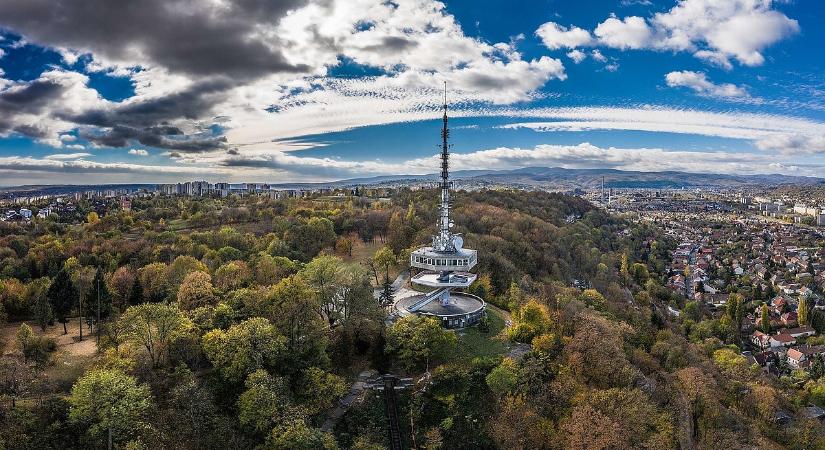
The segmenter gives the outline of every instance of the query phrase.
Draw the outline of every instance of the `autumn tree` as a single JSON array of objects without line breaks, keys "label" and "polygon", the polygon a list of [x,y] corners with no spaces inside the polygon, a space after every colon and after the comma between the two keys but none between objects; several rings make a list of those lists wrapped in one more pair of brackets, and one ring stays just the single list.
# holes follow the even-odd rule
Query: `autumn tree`
[{"label": "autumn tree", "polygon": [[187,255],[183,255],[178,257],[167,267],[166,280],[173,293],[183,283],[187,276],[194,272],[201,272],[208,273],[208,269],[205,264],[191,256]]},{"label": "autumn tree", "polygon": [[113,298],[119,306],[124,308],[128,303],[132,287],[134,284],[136,277],[133,271],[126,265],[115,270],[108,279],[107,288],[111,293]]},{"label": "autumn tree", "polygon": [[11,398],[12,404],[12,408],[15,408],[17,399],[23,396],[27,393],[33,377],[31,370],[26,362],[19,357],[11,355],[0,358],[0,393]]},{"label": "autumn tree", "polygon": [[217,268],[215,275],[215,284],[218,289],[225,291],[239,288],[248,284],[252,279],[252,272],[246,262],[242,261],[231,261]]},{"label": "autumn tree", "polygon": [[540,303],[536,299],[532,298],[517,310],[513,316],[514,324],[508,331],[510,338],[518,342],[530,343],[535,337],[547,332],[552,324],[550,314],[546,306]]},{"label": "autumn tree", "polygon": [[169,345],[175,338],[188,330],[191,326],[191,322],[185,318],[178,308],[174,305],[145,303],[140,305],[130,307],[123,313],[118,321],[118,326],[125,340],[137,346],[145,349],[153,367],[157,367],[165,361]]},{"label": "autumn tree", "polygon": [[213,305],[216,299],[209,274],[199,271],[195,271],[188,274],[178,289],[177,298],[179,307],[183,310],[191,310],[203,306]]},{"label": "autumn tree", "polygon": [[765,334],[770,333],[771,327],[770,320],[770,316],[769,312],[768,305],[763,303],[761,307],[761,316],[760,321],[762,330]]},{"label": "autumn tree", "polygon": [[335,250],[338,255],[352,257],[353,244],[352,240],[347,237],[342,236],[336,241]]},{"label": "autumn tree", "polygon": [[85,426],[90,436],[97,439],[106,437],[110,449],[114,443],[124,443],[140,435],[141,431],[148,426],[149,413],[153,406],[152,398],[148,386],[138,384],[134,378],[117,370],[92,370],[79,379],[72,388],[69,400],[70,405],[69,418],[71,422]]},{"label": "autumn tree", "polygon": [[143,293],[143,297],[152,302],[158,302],[164,300],[167,296],[171,288],[170,287],[167,275],[167,265],[163,263],[151,263],[141,268],[138,272],[138,276]]},{"label": "autumn tree", "polygon": [[68,316],[77,301],[77,292],[68,272],[64,269],[61,269],[52,282],[47,292],[47,296],[52,310],[59,322],[63,324],[64,330],[64,334],[68,334],[66,325],[68,320]]},{"label": "autumn tree", "polygon": [[308,425],[305,420],[297,418],[293,418],[278,424],[272,431],[266,441],[260,448],[262,450],[337,450],[338,446],[333,436],[329,433],[323,432]]},{"label": "autumn tree", "polygon": [[798,324],[801,326],[809,324],[809,311],[807,298],[803,296],[800,296],[797,310],[798,318]]}]

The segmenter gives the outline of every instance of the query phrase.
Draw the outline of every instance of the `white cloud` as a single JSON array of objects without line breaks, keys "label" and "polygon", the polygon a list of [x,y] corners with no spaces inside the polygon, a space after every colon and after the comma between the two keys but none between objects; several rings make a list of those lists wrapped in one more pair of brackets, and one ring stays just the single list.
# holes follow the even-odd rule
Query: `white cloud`
[{"label": "white cloud", "polygon": [[527,122],[507,124],[503,128],[526,128],[545,132],[564,131],[619,130],[690,134],[751,141],[760,150],[782,150],[791,153],[825,153],[825,124],[807,119],[767,114],[756,114],[736,112],[724,113],[673,109],[659,107],[644,107],[639,108],[558,108],[534,109],[522,112],[510,111],[506,115],[536,118],[542,117],[554,120],[546,122]]},{"label": "white cloud", "polygon": [[572,50],[566,54],[575,64],[579,64],[580,63],[587,58],[587,57],[586,53],[582,52],[581,50],[575,49],[573,50]]},{"label": "white cloud", "polygon": [[688,71],[674,71],[667,74],[665,77],[667,85],[671,87],[685,87],[690,89],[700,95],[712,97],[730,98],[747,97],[749,96],[746,90],[739,86],[729,83],[715,84],[708,79],[706,74],[702,72]]},{"label": "white cloud", "polygon": [[142,156],[148,156],[148,151],[144,149],[131,149],[127,152],[131,155]]},{"label": "white cloud", "polygon": [[601,62],[606,62],[607,58],[603,55],[599,49],[593,49],[591,52],[591,56],[592,56],[594,60]]},{"label": "white cloud", "polygon": [[92,154],[80,152],[78,153],[54,154],[43,157],[48,160],[71,160],[78,159],[90,156]]},{"label": "white cloud", "polygon": [[775,134],[757,141],[756,146],[760,149],[766,151],[777,151],[787,154],[808,154],[825,153],[825,134],[817,135],[781,134]]},{"label": "white cloud", "polygon": [[[746,66],[758,66],[764,63],[764,49],[800,31],[797,21],[772,8],[773,0],[679,0],[677,4],[667,12],[659,12],[650,17],[628,16],[621,19],[613,15],[597,25],[593,32],[595,39],[561,39],[570,33],[553,22],[544,23],[538,30],[550,30],[551,38],[549,48],[558,48],[567,44],[571,48],[575,46],[600,45],[624,50],[637,49],[688,51],[698,58],[720,67],[731,69],[731,58]],[[591,36],[587,30],[572,27],[577,36]]]},{"label": "white cloud", "polygon": [[622,49],[639,49],[649,47],[651,43],[653,32],[642,17],[634,16],[630,16],[621,20],[615,17],[610,17],[596,27],[594,34],[598,37],[599,43],[610,47]]},{"label": "white cloud", "polygon": [[555,50],[561,48],[569,48],[571,49],[582,46],[590,45],[593,40],[593,38],[588,30],[573,26],[567,28],[554,22],[547,22],[540,26],[536,31],[536,35],[540,37],[544,45],[550,49]]}]

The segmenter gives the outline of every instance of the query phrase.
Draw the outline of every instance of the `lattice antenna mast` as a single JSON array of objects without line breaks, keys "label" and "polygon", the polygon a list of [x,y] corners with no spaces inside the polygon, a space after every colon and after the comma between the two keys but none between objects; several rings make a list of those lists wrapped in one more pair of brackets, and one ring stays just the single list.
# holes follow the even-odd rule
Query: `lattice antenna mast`
[{"label": "lattice antenna mast", "polygon": [[435,247],[441,251],[454,251],[455,249],[450,231],[450,197],[449,164],[449,146],[448,142],[449,134],[448,124],[447,85],[444,81],[443,126],[441,133],[442,140],[441,151],[441,205],[438,242]]}]

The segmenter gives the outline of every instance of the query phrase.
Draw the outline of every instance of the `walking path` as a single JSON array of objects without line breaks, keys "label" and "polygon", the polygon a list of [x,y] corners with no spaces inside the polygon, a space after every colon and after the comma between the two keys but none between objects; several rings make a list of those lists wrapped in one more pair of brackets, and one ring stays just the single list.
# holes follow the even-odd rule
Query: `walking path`
[{"label": "walking path", "polygon": [[367,381],[379,374],[374,370],[366,370],[359,373],[357,379],[352,385],[348,394],[342,398],[337,406],[328,412],[327,418],[320,429],[325,432],[331,431],[340,419],[344,415],[354,402],[361,400],[367,385]]}]

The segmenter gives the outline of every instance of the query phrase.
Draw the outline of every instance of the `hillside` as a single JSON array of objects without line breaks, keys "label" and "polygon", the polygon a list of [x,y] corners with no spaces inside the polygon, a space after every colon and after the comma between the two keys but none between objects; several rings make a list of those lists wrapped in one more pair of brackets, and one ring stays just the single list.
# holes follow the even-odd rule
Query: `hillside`
[{"label": "hillside", "polygon": [[[7,449],[62,449],[103,448],[110,426],[116,448],[274,448],[378,449],[388,447],[383,393],[367,389],[377,373],[392,373],[415,381],[397,397],[401,438],[405,448],[523,448],[573,449],[598,448],[811,448],[822,444],[823,426],[800,418],[800,405],[820,398],[783,384],[748,365],[737,349],[735,335],[664,287],[673,241],[657,228],[613,218],[580,198],[544,192],[504,191],[458,192],[454,218],[467,246],[479,250],[478,280],[469,290],[491,304],[489,316],[478,328],[447,332],[433,318],[392,318],[373,296],[387,275],[404,271],[410,249],[427,242],[436,218],[436,190],[394,190],[391,203],[321,197],[276,201],[260,197],[212,199],[158,197],[134,200],[131,211],[113,212],[98,221],[79,225],[43,224],[29,229],[5,227],[0,238],[0,306],[5,353],[0,360],[0,447]],[[99,299],[102,323],[91,330],[85,321],[81,343],[79,314],[96,319]],[[116,421],[97,398],[119,402]],[[788,425],[774,422],[779,410],[796,418]]]}]

